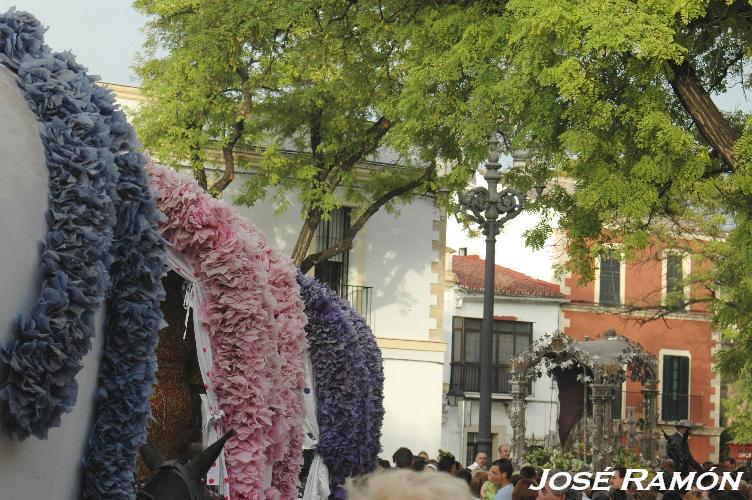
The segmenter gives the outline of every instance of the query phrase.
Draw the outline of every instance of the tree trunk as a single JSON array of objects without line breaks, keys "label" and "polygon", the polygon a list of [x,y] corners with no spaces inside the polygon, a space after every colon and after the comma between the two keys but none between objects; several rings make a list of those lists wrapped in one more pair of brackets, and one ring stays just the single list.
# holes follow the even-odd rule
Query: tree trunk
[{"label": "tree trunk", "polygon": [[[293,262],[296,267],[300,267],[306,257],[307,253],[316,231],[321,221],[322,213],[321,209],[310,209],[307,214],[306,218],[300,231],[294,248],[291,257]],[[307,272],[307,269],[302,272]]]},{"label": "tree trunk", "polygon": [[735,143],[741,135],[721,113],[713,101],[710,95],[703,86],[691,64],[686,60],[680,64],[669,62],[669,66],[674,74],[669,76],[669,80],[677,96],[697,127],[700,133],[708,142],[716,153],[729,168],[735,169],[737,162],[733,149]]},{"label": "tree trunk", "polygon": [[206,175],[206,171],[204,167],[194,168],[193,170],[195,179],[199,185],[202,189],[207,190],[208,184],[207,176]]},{"label": "tree trunk", "polygon": [[218,196],[225,190],[234,179],[235,175],[234,147],[243,136],[245,131],[244,124],[244,120],[240,119],[235,123],[233,135],[228,144],[222,148],[224,163],[224,170],[223,175],[218,181],[213,184],[209,190],[211,195]]}]

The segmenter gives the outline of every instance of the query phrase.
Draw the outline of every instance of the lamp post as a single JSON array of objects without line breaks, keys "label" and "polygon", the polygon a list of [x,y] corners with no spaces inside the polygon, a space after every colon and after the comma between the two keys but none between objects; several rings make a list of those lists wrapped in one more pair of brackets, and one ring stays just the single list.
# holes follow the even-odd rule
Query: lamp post
[{"label": "lamp post", "polygon": [[493,376],[492,369],[493,342],[492,337],[494,310],[495,272],[495,253],[496,237],[505,223],[519,215],[524,205],[525,195],[507,187],[498,192],[497,185],[501,177],[499,159],[498,142],[494,134],[489,141],[490,150],[489,159],[485,164],[486,170],[484,177],[489,188],[478,187],[459,193],[458,200],[461,214],[478,224],[486,238],[484,302],[480,347],[480,360],[479,415],[477,443],[479,452],[484,452],[491,457],[491,411]]}]

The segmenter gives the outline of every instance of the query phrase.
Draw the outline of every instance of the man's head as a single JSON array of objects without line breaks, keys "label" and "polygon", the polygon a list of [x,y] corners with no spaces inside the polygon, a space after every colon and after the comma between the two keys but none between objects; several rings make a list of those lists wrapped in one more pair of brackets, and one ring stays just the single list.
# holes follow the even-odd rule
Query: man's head
[{"label": "man's head", "polygon": [[626,467],[617,467],[614,469],[614,473],[611,477],[610,483],[614,490],[620,490],[623,484],[624,479],[626,475]]},{"label": "man's head", "polygon": [[736,468],[736,460],[732,457],[728,457],[723,463],[726,468],[730,471],[734,471]]},{"label": "man's head", "polygon": [[427,452],[426,451],[422,451],[417,455],[419,456],[425,460],[426,462],[429,461],[430,458]]},{"label": "man's head", "polygon": [[[566,494],[565,490],[553,485],[549,476],[549,479],[538,492],[537,500],[564,500]],[[552,477],[555,471],[551,471]]]},{"label": "man's head", "polygon": [[447,472],[451,474],[456,471],[455,466],[456,461],[454,456],[450,454],[442,455],[438,463],[438,470],[443,472]]},{"label": "man's head", "polygon": [[508,443],[504,443],[500,445],[498,449],[499,459],[509,459],[510,457],[510,452],[511,448],[509,444]]},{"label": "man's head", "polygon": [[413,453],[407,448],[401,446],[394,454],[392,458],[397,468],[410,468],[413,461]]},{"label": "man's head", "polygon": [[484,468],[486,465],[487,461],[487,457],[486,453],[482,452],[480,452],[476,454],[475,459],[475,463]]},{"label": "man's head", "polygon": [[427,463],[423,458],[419,456],[415,456],[413,460],[410,468],[415,471],[419,472],[423,471]]},{"label": "man's head", "polygon": [[683,435],[687,435],[688,436],[691,432],[691,430],[694,426],[692,422],[688,420],[682,420],[677,423],[675,427],[676,427],[677,431]]},{"label": "man's head", "polygon": [[496,485],[499,486],[504,486],[511,483],[511,479],[513,474],[513,468],[511,462],[506,459],[501,459],[493,462],[488,474],[488,479]]}]

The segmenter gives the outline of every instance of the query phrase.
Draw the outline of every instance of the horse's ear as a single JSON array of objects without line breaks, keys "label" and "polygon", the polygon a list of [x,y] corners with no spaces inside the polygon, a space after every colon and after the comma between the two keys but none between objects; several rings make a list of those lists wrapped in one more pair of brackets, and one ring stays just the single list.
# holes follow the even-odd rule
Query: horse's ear
[{"label": "horse's ear", "polygon": [[148,442],[140,447],[140,453],[145,463],[152,472],[158,467],[164,462],[164,458],[159,450],[152,444],[152,443]]},{"label": "horse's ear", "polygon": [[196,459],[191,462],[191,469],[200,477],[204,477],[207,473],[211,466],[220,454],[226,441],[235,434],[235,430],[230,430],[221,437],[221,438],[201,452],[201,453]]}]

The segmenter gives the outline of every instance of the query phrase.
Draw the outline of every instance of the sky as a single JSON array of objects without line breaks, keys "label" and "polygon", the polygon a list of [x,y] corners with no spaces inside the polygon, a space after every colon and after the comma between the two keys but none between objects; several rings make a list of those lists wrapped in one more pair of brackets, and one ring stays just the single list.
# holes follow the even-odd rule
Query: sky
[{"label": "sky", "polygon": [[61,52],[69,49],[75,56],[78,62],[89,69],[89,74],[98,75],[106,82],[130,85],[137,85],[138,81],[131,67],[134,63],[136,54],[140,49],[145,37],[141,29],[145,23],[145,18],[138,14],[132,6],[132,0],[12,0],[8,3],[0,4],[0,12],[5,12],[14,5],[17,10],[28,11],[49,28],[45,35],[45,41],[54,51]]},{"label": "sky", "polygon": [[[47,27],[46,42],[55,51],[70,50],[75,54],[78,62],[89,68],[89,73],[99,75],[105,82],[129,85],[138,85],[138,81],[134,72],[131,68],[145,38],[142,31],[146,18],[137,13],[133,7],[131,0],[11,0],[10,5],[0,6],[0,12],[4,12],[14,4],[18,10],[25,10],[35,15]],[[713,97],[720,109],[732,111],[738,108],[752,113],[752,92],[745,95],[739,84],[724,95]]]}]

